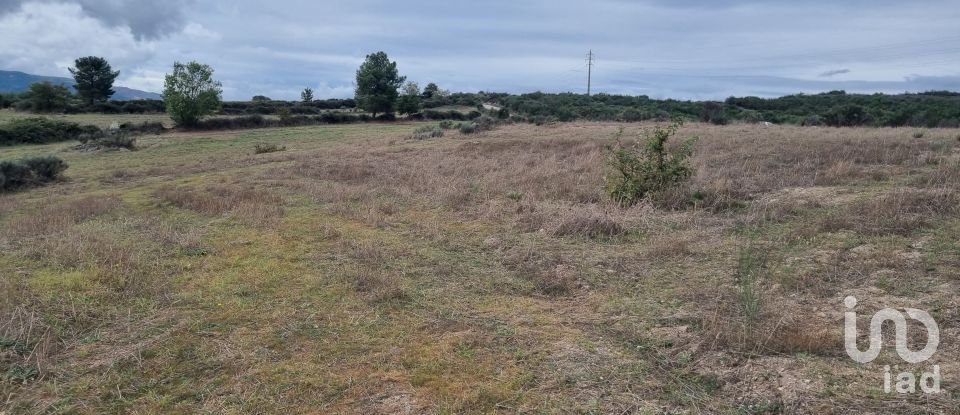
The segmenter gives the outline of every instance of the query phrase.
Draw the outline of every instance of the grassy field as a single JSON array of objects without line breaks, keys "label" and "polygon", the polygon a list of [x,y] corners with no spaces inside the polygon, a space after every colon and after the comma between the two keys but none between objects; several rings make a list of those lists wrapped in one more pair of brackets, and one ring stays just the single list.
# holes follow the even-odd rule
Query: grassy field
[{"label": "grassy field", "polygon": [[84,125],[93,125],[103,128],[109,127],[114,122],[120,123],[129,122],[133,123],[152,122],[160,122],[169,127],[173,127],[173,121],[165,114],[99,114],[95,113],[73,114],[37,114],[26,112],[20,112],[7,109],[5,110],[0,110],[0,124],[11,120],[20,118],[41,117],[74,122]]},{"label": "grassy field", "polygon": [[[957,273],[960,269],[960,137],[951,130],[865,129],[687,125],[679,136],[700,136],[694,155],[696,204],[678,196],[626,209],[609,204],[604,193],[605,146],[621,127],[628,139],[649,125],[584,123],[549,126],[509,125],[474,137],[448,131],[446,137],[421,141],[408,139],[418,124],[394,123],[142,137],[139,152],[78,152],[69,143],[0,148],[0,159],[54,153],[70,163],[65,182],[0,197],[0,404],[0,413],[613,413],[922,413],[955,411],[960,357]],[[857,296],[862,334],[870,314],[886,306],[927,309],[939,323],[943,340],[932,362],[904,365],[889,346],[871,366],[854,363],[843,351],[843,298]],[[883,364],[920,373],[940,364],[946,392],[935,396],[883,394]],[[253,155],[256,144],[286,145],[286,151]]]}]

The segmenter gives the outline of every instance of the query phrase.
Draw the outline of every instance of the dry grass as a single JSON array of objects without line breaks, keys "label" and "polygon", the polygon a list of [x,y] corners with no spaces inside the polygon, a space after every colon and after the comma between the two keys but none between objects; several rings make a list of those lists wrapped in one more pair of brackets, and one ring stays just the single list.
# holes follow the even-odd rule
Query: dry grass
[{"label": "dry grass", "polygon": [[[851,365],[842,348],[842,296],[861,297],[864,315],[888,305],[930,309],[944,328],[958,322],[955,274],[958,270],[958,141],[934,129],[918,139],[901,130],[689,125],[679,137],[698,135],[692,182],[627,210],[610,203],[604,194],[605,146],[621,125],[588,123],[549,126],[507,125],[475,137],[405,140],[418,125],[376,124],[146,139],[142,152],[70,155],[74,181],[56,194],[28,192],[0,197],[0,274],[0,345],[0,374],[13,373],[0,386],[7,412],[446,413],[749,413],[750,408],[782,408],[785,413],[842,413],[879,403],[873,368]],[[737,264],[747,239],[765,257],[747,286]],[[947,396],[897,401],[898,410],[918,412],[947,405]],[[289,146],[283,154],[248,155],[257,142]],[[937,358],[945,364],[960,358],[960,349],[945,342]],[[644,125],[626,125],[628,138]]]},{"label": "dry grass", "polygon": [[878,196],[858,200],[843,208],[835,209],[821,219],[820,226],[822,231],[831,232],[842,230],[852,230],[865,235],[884,235],[891,234],[908,235],[916,232],[940,218],[957,213],[960,194],[954,189],[922,190],[910,188],[898,188]]},{"label": "dry grass", "polygon": [[76,200],[72,200],[59,204],[42,208],[38,211],[23,215],[13,220],[7,227],[12,234],[22,237],[27,236],[42,236],[63,231],[71,226],[93,217],[101,215],[117,209],[123,205],[120,199],[114,195],[104,196],[86,196]]},{"label": "dry grass", "polygon": [[238,217],[251,223],[263,223],[283,214],[283,202],[281,197],[266,190],[251,186],[235,185],[214,185],[205,187],[201,190],[181,187],[166,187],[156,191],[156,197],[179,208],[185,209],[207,215],[218,216],[233,212]]}]

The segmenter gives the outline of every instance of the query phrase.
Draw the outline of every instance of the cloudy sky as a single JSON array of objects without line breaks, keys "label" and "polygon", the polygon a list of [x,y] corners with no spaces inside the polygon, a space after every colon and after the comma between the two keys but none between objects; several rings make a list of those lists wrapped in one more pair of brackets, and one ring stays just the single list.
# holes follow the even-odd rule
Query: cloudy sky
[{"label": "cloudy sky", "polygon": [[596,55],[593,91],[686,99],[719,99],[734,95],[774,96],[840,89],[863,92],[895,92],[941,89],[960,90],[960,8],[959,0],[810,0],[806,1],[754,0],[415,0],[404,2],[381,0],[127,0],[0,0],[0,69],[66,77],[73,58],[89,55],[106,56],[121,73],[120,85],[157,92],[173,62],[194,60],[214,66],[227,100],[247,99],[259,93],[277,99],[296,99],[303,87],[312,87],[319,98],[352,96],[354,71],[367,53],[383,50],[398,62],[401,73],[422,84],[433,82],[453,91],[558,92],[586,92],[586,54],[591,48]]}]

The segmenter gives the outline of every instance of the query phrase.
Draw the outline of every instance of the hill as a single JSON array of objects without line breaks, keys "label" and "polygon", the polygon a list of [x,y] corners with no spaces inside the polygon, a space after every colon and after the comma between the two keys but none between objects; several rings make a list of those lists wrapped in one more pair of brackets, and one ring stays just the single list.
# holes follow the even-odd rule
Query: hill
[{"label": "hill", "polygon": [[[16,93],[25,92],[33,83],[46,81],[52,83],[66,86],[72,90],[74,83],[73,79],[64,77],[58,77],[34,75],[16,71],[6,71],[0,70],[0,93]],[[143,91],[125,87],[117,86],[113,88],[116,92],[112,98],[114,100],[120,101],[146,99],[162,99],[161,95],[156,93]]]}]

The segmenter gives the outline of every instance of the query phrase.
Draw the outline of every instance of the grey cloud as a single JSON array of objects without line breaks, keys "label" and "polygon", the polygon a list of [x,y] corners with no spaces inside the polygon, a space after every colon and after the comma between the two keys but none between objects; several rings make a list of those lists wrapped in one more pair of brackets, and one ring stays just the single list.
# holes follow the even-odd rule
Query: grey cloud
[{"label": "grey cloud", "polygon": [[703,99],[723,99],[730,96],[745,96],[776,97],[801,93],[812,94],[835,90],[844,90],[851,93],[884,93],[893,94],[907,92],[922,92],[936,90],[960,90],[960,76],[922,76],[908,77],[899,81],[841,81],[809,80],[768,76],[680,76],[669,74],[648,74],[637,78],[618,78],[601,87],[618,88],[624,93],[649,95],[656,98]]},{"label": "grey cloud", "polygon": [[[356,67],[367,53],[383,50],[398,62],[401,73],[422,84],[436,82],[448,90],[523,92],[536,90],[586,92],[585,53],[591,48],[599,57],[594,68],[594,87],[598,92],[639,94],[680,98],[723,98],[729,95],[773,95],[841,89],[881,92],[920,90],[943,84],[950,90],[960,87],[953,81],[903,80],[911,74],[930,76],[955,75],[960,56],[956,53],[958,9],[954,0],[929,0],[922,2],[896,2],[892,0],[812,0],[808,2],[777,0],[530,0],[488,0],[479,8],[466,1],[414,0],[399,7],[393,0],[360,0],[342,1],[284,0],[281,5],[255,0],[178,0],[154,3],[129,0],[30,0],[53,4],[57,1],[83,5],[83,15],[96,16],[106,26],[129,26],[152,42],[139,42],[132,48],[152,53],[128,56],[122,72],[151,74],[136,80],[157,90],[172,62],[194,60],[213,65],[229,99],[246,99],[255,94],[295,100],[299,89],[312,85],[320,97],[349,96]],[[10,68],[29,68],[28,62],[55,62],[61,68],[79,53],[97,53],[116,61],[128,43],[110,43],[104,34],[79,45],[32,41],[34,30],[12,35],[6,26],[8,55],[19,60],[7,60],[0,46],[0,60]],[[845,68],[852,74],[844,77],[817,77],[823,70]],[[0,13],[17,8],[21,1],[0,0]],[[834,82],[855,77],[864,83],[839,85]],[[176,31],[187,19],[190,24]],[[17,48],[28,43],[34,48]]]},{"label": "grey cloud", "polygon": [[[142,0],[76,0],[64,3],[80,4],[85,13],[111,26],[127,26],[138,39],[156,39],[181,29],[186,24],[186,17],[184,11],[193,0],[164,0],[160,1]],[[22,5],[32,1],[14,0],[0,0],[0,15],[19,10]],[[51,0],[36,0],[32,2],[55,2]]]},{"label": "grey cloud", "polygon": [[851,72],[851,70],[847,69],[839,69],[835,70],[832,70],[826,71],[818,75],[818,77],[827,78],[832,77],[837,75],[846,74]]}]

